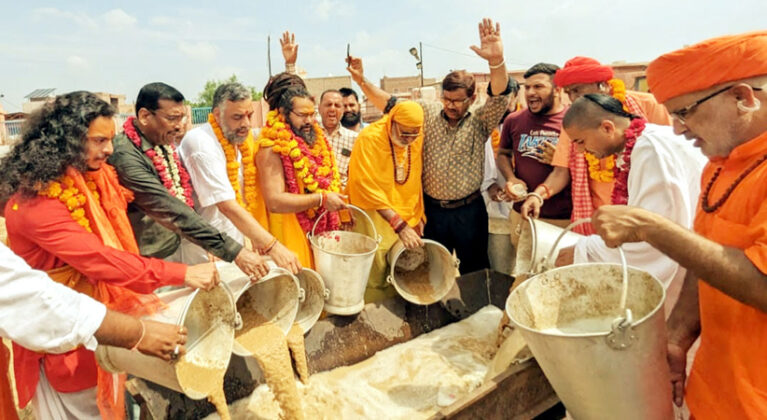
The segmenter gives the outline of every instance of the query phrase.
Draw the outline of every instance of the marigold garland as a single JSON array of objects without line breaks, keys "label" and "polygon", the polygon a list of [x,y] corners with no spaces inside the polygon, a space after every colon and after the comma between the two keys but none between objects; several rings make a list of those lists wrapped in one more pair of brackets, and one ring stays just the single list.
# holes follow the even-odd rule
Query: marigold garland
[{"label": "marigold garland", "polygon": [[256,170],[254,158],[254,152],[252,146],[253,139],[251,131],[242,143],[237,144],[236,148],[240,151],[243,171],[244,194],[240,187],[239,178],[240,161],[238,162],[235,146],[230,143],[225,137],[213,114],[209,114],[208,121],[211,126],[216,137],[224,151],[226,157],[227,167],[227,175],[236,197],[237,202],[252,215],[256,217],[258,208],[257,199]]},{"label": "marigold garland", "polygon": [[[319,124],[315,123],[313,127],[317,138],[311,147],[300,137],[296,135],[285,121],[284,117],[276,111],[271,111],[267,114],[266,123],[261,131],[257,142],[259,148],[270,148],[281,158],[287,191],[294,194],[340,192],[341,186],[338,170],[332,150]],[[321,208],[312,208],[296,214],[303,231],[310,232]],[[328,217],[323,218],[317,226],[316,233],[337,229],[339,225],[338,213],[329,213]],[[299,187],[299,180],[303,186],[304,192]]]},{"label": "marigold garland", "polygon": [[[153,163],[160,177],[161,181],[165,187],[171,194],[191,207],[194,207],[190,177],[188,173],[181,163],[176,149],[174,145],[156,145],[151,149],[147,150],[145,154]],[[132,116],[127,119],[123,125],[124,132],[128,138],[141,150],[141,139],[133,123],[136,118]]]},{"label": "marigold garland", "polygon": [[[585,152],[584,155],[588,163],[589,173],[590,178],[599,182],[611,182],[614,180],[615,156],[613,155],[606,158],[604,170],[601,166],[600,160],[590,153]],[[626,103],[626,88],[624,82],[620,79],[614,78],[607,81],[610,88],[611,96],[619,100],[622,104],[625,111],[630,112]]]},{"label": "marigold garland", "polygon": [[616,180],[612,195],[612,204],[623,205],[627,204],[628,200],[628,189],[627,182],[631,165],[631,155],[637,139],[642,133],[645,128],[646,120],[640,118],[632,119],[630,126],[624,131],[625,145],[621,157],[622,163],[619,168],[616,164],[614,171]]},{"label": "marigold garland", "polygon": [[[55,181],[51,181],[46,188],[38,192],[39,195],[59,200],[65,205],[70,212],[71,217],[75,221],[89,232],[92,232],[89,221],[86,216],[84,208],[83,208],[87,201],[87,196],[75,186],[75,182],[70,176],[64,175]],[[99,200],[98,190],[96,184],[90,178],[86,172],[85,176],[86,184],[95,200]]]}]

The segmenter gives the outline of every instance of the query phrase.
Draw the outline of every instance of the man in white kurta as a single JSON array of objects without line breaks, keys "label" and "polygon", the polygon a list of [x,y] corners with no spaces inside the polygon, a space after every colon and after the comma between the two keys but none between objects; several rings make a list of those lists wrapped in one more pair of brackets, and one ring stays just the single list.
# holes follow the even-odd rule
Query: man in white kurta
[{"label": "man in white kurta", "polygon": [[489,234],[488,241],[488,253],[491,269],[506,274],[511,274],[514,261],[514,251],[511,239],[511,225],[509,221],[509,215],[511,207],[511,203],[505,200],[505,194],[503,190],[506,180],[497,168],[494,150],[490,140],[485,145],[484,176],[481,189],[488,213],[488,230]]},{"label": "man in white kurta", "polygon": [[[628,197],[627,205],[643,208],[663,216],[683,226],[691,228],[694,220],[695,209],[700,192],[700,176],[706,160],[684,137],[675,135],[672,128],[648,123],[638,137],[630,155],[630,168],[627,181]],[[598,155],[617,152],[619,166],[625,141],[621,127],[626,128],[632,119],[622,110],[620,102],[604,95],[597,95],[596,100],[609,107],[615,101],[617,116],[585,96],[574,103],[564,120],[565,129],[578,146]],[[667,289],[666,310],[667,315],[677,299],[686,271],[683,267],[648,244],[643,242],[623,245],[628,264],[646,271],[660,280]],[[622,262],[617,249],[607,247],[598,235],[590,235],[580,239],[574,247],[563,249],[557,259],[557,265],[592,262]],[[529,197],[522,209],[523,214],[538,204],[538,198]],[[602,126],[613,126],[613,133],[606,134]]]}]

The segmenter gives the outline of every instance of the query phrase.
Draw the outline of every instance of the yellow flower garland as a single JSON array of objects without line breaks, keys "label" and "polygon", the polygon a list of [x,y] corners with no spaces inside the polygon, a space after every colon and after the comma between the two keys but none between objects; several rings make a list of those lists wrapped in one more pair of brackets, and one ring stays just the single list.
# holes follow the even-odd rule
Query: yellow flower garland
[{"label": "yellow flower garland", "polygon": [[253,140],[251,131],[249,132],[247,138],[237,146],[241,154],[241,159],[243,167],[244,201],[239,181],[239,174],[240,162],[237,161],[237,154],[234,146],[225,137],[213,114],[209,114],[208,120],[216,137],[223,149],[226,157],[227,167],[227,175],[236,197],[237,202],[250,213],[256,217],[257,211],[257,200],[256,169],[252,144]]},{"label": "yellow flower garland", "polygon": [[[588,164],[590,178],[599,182],[613,182],[614,178],[613,170],[615,166],[615,156],[613,155],[606,158],[604,170],[602,168],[599,159],[589,152],[583,152]],[[620,79],[614,78],[607,82],[610,87],[611,96],[619,100],[623,105],[624,111],[629,112],[626,102],[626,90],[624,82]]]},{"label": "yellow flower garland", "polygon": [[[86,216],[84,208],[83,208],[87,201],[87,196],[76,187],[74,181],[71,177],[64,175],[56,181],[50,182],[46,188],[38,192],[38,194],[49,198],[57,199],[63,203],[70,212],[72,219],[85,228],[88,232],[92,232],[89,221]],[[91,180],[88,179],[86,173],[86,184],[95,200],[99,201],[99,196],[96,184]]]},{"label": "yellow flower garland", "polygon": [[270,111],[267,115],[267,123],[262,129],[258,140],[259,148],[271,148],[275,153],[285,156],[289,156],[296,171],[296,178],[300,180],[309,192],[340,192],[341,185],[340,178],[334,156],[328,146],[324,133],[317,123],[313,124],[316,135],[316,140],[309,150],[312,156],[321,158],[321,165],[315,169],[318,176],[326,177],[332,174],[332,178],[329,187],[325,189],[320,188],[318,181],[314,179],[310,171],[312,165],[315,165],[314,161],[305,156],[291,133],[287,128],[284,118],[276,111]]}]

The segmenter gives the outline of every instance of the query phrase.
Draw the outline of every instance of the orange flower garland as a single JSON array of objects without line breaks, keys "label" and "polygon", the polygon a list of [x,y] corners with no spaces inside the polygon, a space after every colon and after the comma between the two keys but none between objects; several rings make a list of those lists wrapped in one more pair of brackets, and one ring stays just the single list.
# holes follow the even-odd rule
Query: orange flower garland
[{"label": "orange flower garland", "polygon": [[[317,139],[308,151],[313,159],[306,155],[287,127],[284,118],[277,111],[270,111],[267,115],[267,124],[262,128],[258,142],[259,146],[264,148],[271,147],[275,153],[290,158],[296,171],[296,177],[301,180],[305,188],[311,192],[340,192],[340,179],[334,156],[331,151],[322,129],[315,123],[314,128]],[[312,174],[313,165],[317,167],[315,173],[317,177],[322,177],[324,182],[330,184],[324,189]],[[320,160],[319,166],[315,163]]]},{"label": "orange flower garland", "polygon": [[[614,178],[615,156],[612,155],[605,159],[605,168],[603,169],[598,158],[589,152],[583,152],[588,164],[589,175],[591,179],[600,182],[613,182]],[[619,100],[623,105],[623,107],[626,112],[630,112],[626,104],[626,90],[624,82],[620,79],[614,78],[607,82],[610,87],[611,96]]]},{"label": "orange flower garland", "polygon": [[243,169],[244,191],[244,200],[239,181],[239,175],[240,163],[237,159],[237,154],[235,148],[225,137],[213,114],[209,114],[208,121],[211,126],[216,137],[223,149],[226,157],[227,167],[227,175],[231,185],[235,192],[237,202],[250,213],[255,216],[257,213],[257,200],[256,169],[254,158],[254,152],[252,146],[253,138],[250,132],[245,140],[236,146],[240,152]]},{"label": "orange flower garland", "polygon": [[[89,221],[86,216],[84,208],[83,208],[87,201],[87,196],[75,186],[74,180],[70,177],[65,175],[55,181],[50,182],[46,188],[38,192],[38,194],[49,198],[57,199],[63,203],[70,212],[72,219],[85,228],[88,232],[92,232]],[[96,184],[88,178],[88,174],[85,174],[86,178],[86,184],[95,200],[99,201],[99,196]]]}]

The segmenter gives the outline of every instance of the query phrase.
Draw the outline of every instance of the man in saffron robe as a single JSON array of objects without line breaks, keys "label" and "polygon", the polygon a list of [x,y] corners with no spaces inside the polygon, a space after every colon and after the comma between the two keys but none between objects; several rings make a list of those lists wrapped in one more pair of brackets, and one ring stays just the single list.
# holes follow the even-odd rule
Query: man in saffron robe
[{"label": "man in saffron robe", "polygon": [[299,272],[300,264],[297,256],[286,247],[282,238],[278,238],[269,233],[266,209],[261,205],[262,199],[258,190],[256,175],[255,154],[256,148],[251,131],[251,118],[254,111],[250,90],[238,83],[227,83],[218,87],[214,93],[212,112],[209,116],[208,123],[187,132],[178,150],[188,170],[200,207],[199,213],[216,229],[244,245],[246,237],[262,255],[268,255],[280,266],[294,273]]},{"label": "man in saffron robe", "polygon": [[[120,186],[114,169],[105,162],[111,153],[114,134],[113,108],[89,92],[72,92],[58,97],[31,117],[21,143],[17,144],[0,164],[0,202],[6,202],[4,211],[10,247],[33,268],[45,270],[53,280],[101,301],[107,308],[138,316],[147,314],[158,307],[160,302],[151,292],[159,286],[185,284],[195,287],[211,288],[219,281],[214,263],[190,266],[141,257],[126,214],[130,193]],[[58,355],[39,353],[14,344],[14,367],[20,406],[24,407],[31,401],[37,418],[119,419],[124,417],[123,389],[124,375],[118,378],[98,368],[92,352],[83,347]]]},{"label": "man in saffron robe", "polygon": [[135,200],[128,206],[128,213],[142,255],[189,263],[207,262],[207,252],[223,260],[235,263],[246,274],[254,278],[259,278],[269,272],[265,260],[226,234],[215,229],[195,211],[190,178],[178,155],[175,144],[185,135],[186,108],[183,103],[184,97],[178,90],[164,83],[146,84],[139,92],[136,102],[136,117],[129,117],[124,124],[124,133],[117,136],[114,141],[114,152],[108,161],[117,171],[121,184],[133,192]]},{"label": "man in saffron robe", "polygon": [[[693,232],[647,210],[624,206],[602,206],[594,215],[595,229],[609,247],[627,242],[645,241],[689,269],[680,297],[670,317],[668,354],[676,405],[681,405],[683,396],[694,419],[763,418],[767,410],[767,372],[762,351],[767,340],[767,185],[767,106],[767,30],[711,39],[664,55],[651,62],[647,71],[648,84],[656,99],[670,111],[675,132],[694,142],[709,159],[701,180],[702,191]],[[700,341],[689,378],[685,378],[686,353],[699,335]]]},{"label": "man in saffron robe", "polygon": [[348,190],[351,204],[361,208],[371,217],[377,231],[383,238],[376,253],[365,294],[365,302],[374,302],[396,295],[396,291],[385,280],[388,272],[386,256],[389,250],[399,238],[407,249],[423,246],[421,238],[425,222],[422,186],[423,110],[417,103],[410,101],[397,103],[387,115],[363,129],[355,143],[350,162]]},{"label": "man in saffron robe", "polygon": [[269,231],[292,251],[296,253],[303,266],[313,267],[313,255],[306,235],[316,226],[315,233],[339,229],[340,225],[338,210],[346,207],[345,198],[340,192],[340,179],[332,148],[316,120],[313,97],[297,81],[295,85],[290,85],[296,76],[280,74],[268,83],[264,91],[271,109],[267,116],[267,122],[260,132],[256,148],[257,180],[264,206],[267,212]]},{"label": "man in saffron robe", "polygon": [[[604,204],[610,204],[614,182],[612,175],[615,159],[613,155],[599,159],[590,154],[577,152],[567,133],[563,132],[560,136],[551,163],[554,169],[544,183],[552,196],[570,185],[573,206],[571,220],[576,220],[591,216],[593,210]],[[611,95],[623,103],[625,111],[643,118],[652,124],[663,125],[670,125],[671,121],[667,111],[648,93],[626,90],[623,81],[614,77],[613,69],[609,66],[600,64],[597,60],[586,57],[574,57],[566,62],[564,67],[558,70],[554,78],[554,83],[566,92],[572,103],[585,94],[598,93]],[[576,226],[575,231],[584,234],[594,233],[590,224]]]}]

